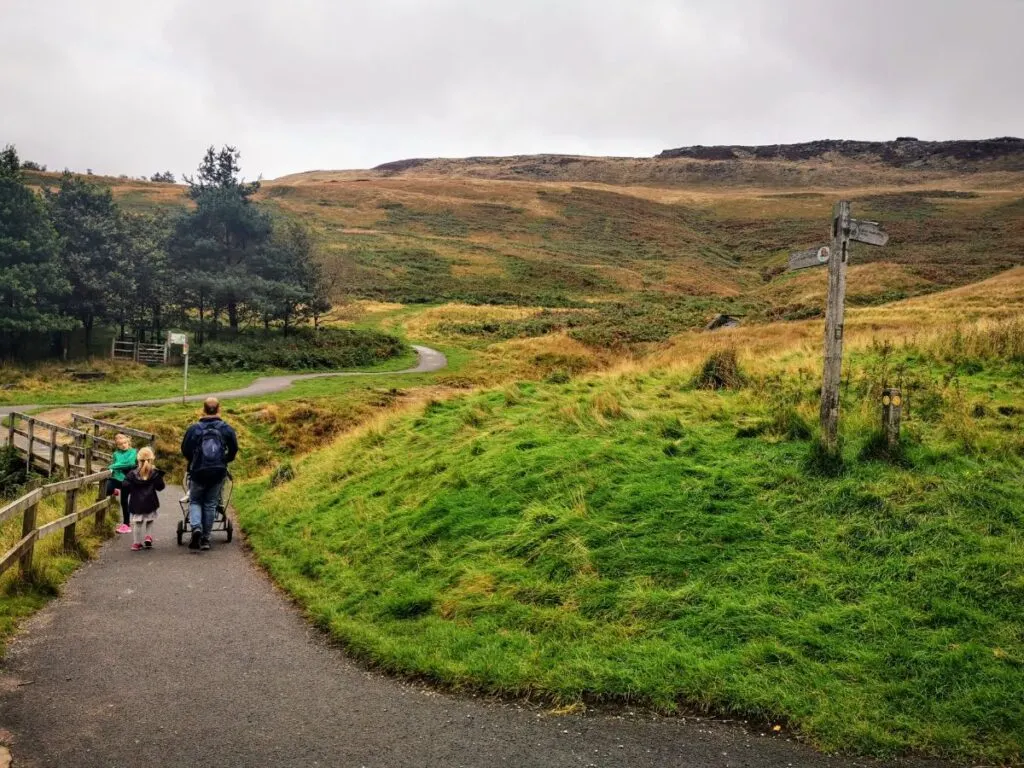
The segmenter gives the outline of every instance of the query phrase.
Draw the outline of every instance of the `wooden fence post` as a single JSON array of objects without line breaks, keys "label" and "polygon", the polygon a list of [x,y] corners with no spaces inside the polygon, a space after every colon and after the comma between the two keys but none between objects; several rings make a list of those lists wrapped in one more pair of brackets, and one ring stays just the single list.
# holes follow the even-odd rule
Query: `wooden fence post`
[{"label": "wooden fence post", "polygon": [[13,447],[14,443],[15,417],[13,413],[8,415],[8,445]]},{"label": "wooden fence post", "polygon": [[[38,502],[27,508],[23,514],[22,539],[34,531],[36,526]],[[34,542],[31,542],[26,548],[20,558],[20,569],[23,577],[29,577],[32,571],[32,563],[34,552]]]},{"label": "wooden fence post", "polygon": [[49,474],[51,478],[55,471],[56,467],[57,437],[57,432],[56,427],[51,427],[50,432],[49,457]]},{"label": "wooden fence post", "polygon": [[70,448],[68,444],[64,444],[61,448],[62,452],[62,460],[65,477],[70,478],[71,476],[70,452]]},{"label": "wooden fence post", "polygon": [[30,473],[32,469],[32,465],[34,446],[34,425],[35,421],[32,417],[27,420],[27,438],[28,442],[26,460],[26,474]]},{"label": "wooden fence post", "polygon": [[[63,546],[64,552],[68,553],[76,550],[76,523],[72,523],[64,529],[63,538]],[[65,496],[64,515],[72,515],[75,511],[77,494],[75,488],[66,492]]]},{"label": "wooden fence post", "polygon": [[92,440],[87,436],[84,440],[84,452],[85,474],[90,476],[93,472],[92,467]]},{"label": "wooden fence post", "polygon": [[824,371],[821,398],[820,415],[823,443],[826,450],[834,454],[838,449],[838,432],[844,324],[844,309],[850,230],[850,202],[838,201],[834,208],[832,224],[830,256],[828,263],[828,282],[825,336]]},{"label": "wooden fence post", "polygon": [[902,397],[901,390],[897,388],[887,388],[883,390],[882,405],[882,422],[888,448],[892,450],[898,447],[900,436]]},{"label": "wooden fence post", "polygon": [[114,501],[114,497],[110,496],[107,504],[100,506],[95,515],[95,527],[97,531],[102,532],[105,526],[105,522],[107,510],[111,507]]}]

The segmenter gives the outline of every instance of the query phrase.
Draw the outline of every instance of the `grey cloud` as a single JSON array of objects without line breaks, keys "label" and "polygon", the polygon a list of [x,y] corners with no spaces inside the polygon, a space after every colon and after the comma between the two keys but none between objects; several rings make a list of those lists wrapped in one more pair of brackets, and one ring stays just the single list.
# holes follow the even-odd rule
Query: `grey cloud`
[{"label": "grey cloud", "polygon": [[1024,120],[1019,72],[1024,71],[1024,50],[1016,39],[1024,25],[1024,2],[1009,0],[966,2],[926,0],[865,0],[854,7],[808,0],[765,2],[734,0],[521,0],[515,3],[474,0],[291,0],[178,0],[149,4],[110,0],[42,0],[2,11],[9,25],[0,54],[0,141],[16,141],[26,155],[45,162],[136,174],[160,169],[189,170],[209,142],[239,144],[247,172],[272,176],[315,167],[359,167],[408,156],[565,152],[650,155],[668,146],[696,143],[772,143],[816,138],[975,137],[1015,133]]}]

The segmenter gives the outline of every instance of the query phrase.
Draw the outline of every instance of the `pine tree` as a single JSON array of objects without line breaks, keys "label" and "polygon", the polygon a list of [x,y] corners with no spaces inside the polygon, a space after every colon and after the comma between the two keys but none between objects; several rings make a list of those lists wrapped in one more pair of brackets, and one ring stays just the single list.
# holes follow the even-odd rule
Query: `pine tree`
[{"label": "pine tree", "polygon": [[261,249],[271,236],[271,218],[251,201],[251,197],[259,188],[259,182],[247,183],[240,179],[239,152],[228,145],[218,152],[210,146],[194,177],[185,177],[195,208],[182,214],[177,223],[171,249],[172,264],[175,274],[189,281],[190,300],[200,315],[199,343],[204,339],[204,319],[208,310],[215,317],[222,309],[226,311],[232,332],[237,334],[246,305],[260,289],[255,267]]},{"label": "pine tree", "polygon": [[95,324],[109,319],[117,282],[132,277],[124,274],[120,260],[119,211],[109,190],[66,172],[56,193],[47,192],[53,224],[60,238],[61,263],[71,283],[72,292],[65,302],[65,312],[79,320],[85,332],[86,350],[90,349]]},{"label": "pine tree", "polygon": [[0,154],[0,342],[4,355],[8,357],[15,353],[18,342],[28,333],[46,333],[71,328],[69,320],[61,315],[59,303],[71,290],[58,262],[58,237],[48,217],[44,201],[25,185],[17,152],[13,146],[7,146]]},{"label": "pine tree", "polygon": [[120,336],[124,337],[126,327],[130,327],[139,341],[144,341],[148,332],[154,343],[158,342],[164,326],[165,315],[175,293],[168,267],[166,249],[168,234],[167,216],[160,212],[156,214],[134,213],[122,213],[119,223],[121,278],[113,284],[112,319],[119,327]]}]

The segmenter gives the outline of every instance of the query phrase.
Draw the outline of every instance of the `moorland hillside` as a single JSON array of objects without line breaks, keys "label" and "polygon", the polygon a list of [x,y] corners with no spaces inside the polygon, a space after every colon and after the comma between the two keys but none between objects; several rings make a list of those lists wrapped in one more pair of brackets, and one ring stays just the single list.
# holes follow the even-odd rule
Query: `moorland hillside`
[{"label": "moorland hillside", "polygon": [[[359,171],[311,171],[265,182],[258,196],[282,215],[303,220],[319,234],[321,256],[339,296],[409,303],[459,302],[582,309],[567,325],[580,340],[606,346],[660,341],[682,329],[699,326],[720,311],[756,320],[799,319],[821,315],[825,275],[820,271],[786,274],[787,251],[822,243],[834,200],[851,199],[855,216],[881,221],[893,237],[883,250],[860,246],[854,254],[848,299],[853,306],[873,305],[972,283],[1024,262],[1024,141],[1009,139],[978,142],[819,142],[763,148],[726,147],[667,150],[656,158],[587,158],[546,155],[526,157],[408,160]],[[166,208],[188,204],[180,186],[93,177],[111,185],[120,204],[130,209]]]}]

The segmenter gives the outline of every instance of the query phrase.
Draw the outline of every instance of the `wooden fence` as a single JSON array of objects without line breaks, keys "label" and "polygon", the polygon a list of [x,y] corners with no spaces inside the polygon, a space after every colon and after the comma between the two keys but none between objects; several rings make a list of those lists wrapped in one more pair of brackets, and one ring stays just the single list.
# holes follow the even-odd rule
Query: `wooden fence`
[{"label": "wooden fence", "polygon": [[[95,517],[96,529],[103,529],[107,510],[112,508],[115,502],[114,496],[104,498],[104,483],[111,476],[108,470],[43,486],[27,493],[18,499],[0,508],[0,524],[22,514],[22,538],[0,558],[0,574],[4,573],[18,560],[22,578],[31,577],[35,543],[40,540],[59,531],[64,531],[63,546],[65,551],[72,551],[76,548],[77,523],[91,516]],[[38,506],[45,499],[62,492],[65,494],[64,516],[41,526],[37,525]],[[82,509],[76,509],[79,493],[96,485],[98,501]]]},{"label": "wooden fence", "polygon": [[[82,431],[47,422],[19,412],[12,412],[7,419],[7,443],[25,454],[26,469],[35,468],[50,475],[60,468],[68,478],[74,475],[91,475],[95,464],[108,464],[115,446],[112,440]],[[24,445],[19,445],[19,438],[23,441]]]},{"label": "wooden fence", "polygon": [[114,423],[101,420],[77,413],[72,413],[72,427],[78,430],[81,425],[85,425],[80,431],[86,431],[91,428],[94,436],[98,437],[101,432],[115,433],[121,433],[134,438],[145,440],[150,447],[154,446],[156,434],[138,430]]}]

